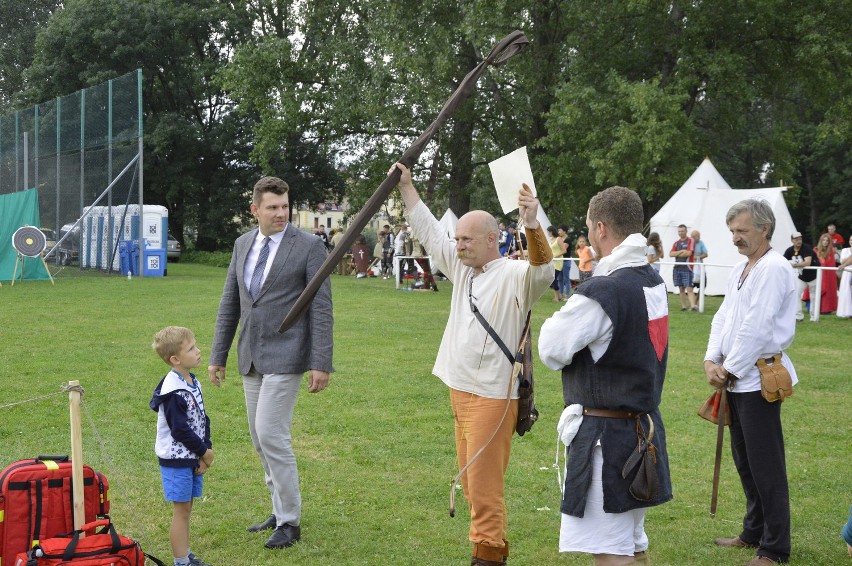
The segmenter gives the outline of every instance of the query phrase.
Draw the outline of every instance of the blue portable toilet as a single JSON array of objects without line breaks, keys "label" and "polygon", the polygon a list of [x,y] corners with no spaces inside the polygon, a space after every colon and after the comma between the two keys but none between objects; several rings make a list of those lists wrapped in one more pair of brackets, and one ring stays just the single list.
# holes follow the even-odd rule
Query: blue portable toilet
[{"label": "blue portable toilet", "polygon": [[[147,261],[144,256],[145,249],[160,249],[166,254],[168,227],[168,209],[162,206],[145,204],[142,210],[139,205],[93,206],[84,208],[85,219],[82,226],[80,258],[82,267],[119,271],[125,276],[129,270],[133,274],[139,274],[139,254],[143,254],[143,261]],[[120,246],[122,241],[131,243],[125,244],[124,257],[120,247],[117,254],[112,254],[117,241]],[[153,276],[164,276],[166,266],[162,266],[163,275],[156,275],[158,269],[152,269]],[[147,270],[143,267],[143,274],[147,276]],[[158,263],[154,257],[152,265]],[[152,258],[157,254],[151,253]]]},{"label": "blue portable toilet", "polygon": [[166,250],[159,248],[145,247],[143,251],[143,276],[148,277],[164,277],[167,259]]}]

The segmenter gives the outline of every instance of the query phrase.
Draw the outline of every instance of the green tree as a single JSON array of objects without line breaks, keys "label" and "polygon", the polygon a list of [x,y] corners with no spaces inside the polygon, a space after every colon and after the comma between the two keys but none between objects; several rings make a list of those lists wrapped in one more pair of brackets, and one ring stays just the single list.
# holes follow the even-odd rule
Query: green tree
[{"label": "green tree", "polygon": [[245,118],[239,119],[231,113],[231,103],[213,80],[214,73],[225,63],[234,45],[246,36],[250,22],[232,11],[226,4],[212,0],[198,0],[176,3],[165,0],[74,0],[52,15],[45,29],[38,34],[36,58],[28,74],[30,87],[26,95],[32,103],[90,86],[142,66],[144,83],[146,201],[167,206],[174,235],[182,241],[185,225],[197,228],[197,248],[209,250],[230,244],[241,227],[235,219],[247,210],[246,191],[255,172],[248,162],[244,132],[252,127]]},{"label": "green tree", "polygon": [[[647,217],[662,205],[705,155],[709,155],[732,186],[741,188],[778,185],[782,180],[795,186],[788,193],[788,205],[797,206],[797,194],[811,192],[802,165],[836,167],[812,155],[813,151],[848,153],[850,140],[835,132],[849,132],[850,52],[847,39],[851,21],[847,3],[809,1],[792,4],[760,0],[745,2],[621,2],[567,5],[571,30],[567,43],[572,53],[558,97],[548,116],[549,132],[541,143],[547,150],[549,176],[553,175],[579,207],[584,207],[590,194],[609,184],[623,184],[636,189],[645,200]],[[813,222],[831,201],[816,183],[810,206],[800,200],[798,210],[807,205]]]},{"label": "green tree", "polygon": [[[255,115],[258,119],[251,158],[265,170],[279,172],[294,189],[293,202],[314,205],[327,200],[342,200],[345,186],[356,209],[361,205],[372,181],[382,173],[376,165],[376,157],[385,153],[388,141],[393,145],[410,131],[398,125],[407,121],[393,118],[406,113],[399,97],[399,85],[369,33],[373,8],[369,2],[342,2],[334,0],[319,0],[307,4],[295,3],[243,2],[240,7],[255,24],[253,39],[240,46],[231,62],[220,74],[222,82],[242,115]],[[345,176],[352,177],[348,186],[344,185]]]},{"label": "green tree", "polygon": [[787,197],[797,223],[815,232],[831,220],[847,231],[852,228],[852,203],[842,189],[849,185],[852,103],[852,50],[847,46],[852,19],[847,0],[808,0],[793,4],[769,0],[651,3],[644,1],[582,3],[565,0],[533,0],[523,5],[505,0],[428,0],[415,6],[374,0],[348,1],[196,0],[174,4],[165,0],[73,0],[50,20],[50,32],[39,35],[37,59],[29,75],[33,101],[99,82],[142,65],[146,79],[146,181],[179,222],[198,225],[200,248],[209,249],[230,243],[253,176],[260,171],[281,176],[292,185],[292,202],[314,204],[347,196],[356,211],[386,175],[388,165],[428,125],[459,82],[493,44],[512,29],[522,29],[531,42],[528,51],[482,77],[478,90],[434,138],[415,169],[425,197],[437,210],[447,203],[459,215],[472,208],[498,209],[486,163],[518,147],[527,145],[542,202],[553,220],[581,226],[589,196],[612,183],[631,186],[643,197],[649,218],[708,154],[733,187],[790,184]]},{"label": "green tree", "polygon": [[[434,1],[413,5],[372,1],[348,2],[321,0],[299,9],[270,10],[264,3],[246,3],[257,25],[258,40],[240,48],[222,78],[242,112],[257,112],[260,117],[254,158],[267,163],[272,155],[287,154],[286,146],[300,139],[312,143],[345,170],[348,177],[347,194],[356,211],[386,175],[388,165],[430,123],[460,81],[494,43],[515,27],[504,14],[482,19],[493,11],[483,4]],[[525,112],[519,109],[515,81],[520,63],[514,61],[483,79],[481,89],[455,115],[435,138],[419,162],[416,173],[425,178],[425,200],[449,204],[459,215],[474,205],[495,204],[494,197],[483,197],[479,187],[492,185],[481,177],[485,163],[509,149],[516,149],[522,128],[506,126]]]},{"label": "green tree", "polygon": [[0,108],[4,109],[2,113],[8,112],[19,94],[25,89],[24,73],[32,63],[35,53],[35,40],[38,29],[46,23],[49,17],[62,3],[58,0],[34,0],[27,2],[16,0],[0,0]]}]

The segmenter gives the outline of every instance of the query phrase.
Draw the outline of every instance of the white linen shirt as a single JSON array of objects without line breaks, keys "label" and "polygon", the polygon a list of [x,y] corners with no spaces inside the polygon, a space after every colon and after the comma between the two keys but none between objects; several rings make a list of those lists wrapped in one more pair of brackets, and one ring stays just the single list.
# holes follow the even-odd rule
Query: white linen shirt
[{"label": "white linen shirt", "polygon": [[[483,397],[498,399],[506,399],[513,366],[476,318],[470,307],[469,292],[474,296],[473,300],[480,312],[511,351],[515,354],[527,314],[533,304],[549,287],[555,276],[553,262],[533,267],[526,261],[500,258],[487,263],[479,274],[458,259],[455,242],[448,238],[446,231],[421,200],[407,215],[407,219],[431,258],[433,269],[439,270],[452,281],[453,285],[450,313],[432,372],[451,388]],[[512,398],[518,398],[516,383],[512,392]]]},{"label": "white linen shirt", "polygon": [[[729,372],[739,377],[729,389],[736,394],[761,390],[759,371],[755,364],[760,357],[767,358],[789,348],[795,336],[796,322],[795,316],[799,306],[796,290],[795,272],[785,258],[771,248],[753,267],[741,287],[737,289],[740,277],[747,264],[747,259],[734,267],[728,281],[724,299],[713,319],[705,359],[721,365]],[[798,381],[794,367],[787,354],[783,353],[782,364],[789,371],[794,386]]]},{"label": "white linen shirt", "polygon": [[[611,320],[598,302],[579,294],[573,293],[563,307],[543,323],[538,340],[538,352],[541,360],[549,369],[560,370],[571,363],[575,355],[588,346],[593,359],[596,363],[608,348],[612,338],[613,326]],[[646,252],[647,252],[646,239],[640,234],[631,234],[608,255],[600,260],[594,272],[594,277],[606,276],[618,269],[625,267],[640,267],[647,263]]]}]

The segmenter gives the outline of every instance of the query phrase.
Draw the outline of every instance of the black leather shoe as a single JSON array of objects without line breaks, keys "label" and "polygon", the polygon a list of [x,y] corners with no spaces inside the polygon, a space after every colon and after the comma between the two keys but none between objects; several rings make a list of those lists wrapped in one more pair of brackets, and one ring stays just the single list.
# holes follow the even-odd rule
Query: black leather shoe
[{"label": "black leather shoe", "polygon": [[276,518],[274,514],[273,514],[263,522],[249,527],[247,529],[248,532],[257,532],[265,530],[270,530],[276,528]]},{"label": "black leather shoe", "polygon": [[266,542],[264,546],[271,549],[290,547],[298,541],[300,540],[300,527],[288,524],[284,524],[284,525],[277,527],[271,536]]}]

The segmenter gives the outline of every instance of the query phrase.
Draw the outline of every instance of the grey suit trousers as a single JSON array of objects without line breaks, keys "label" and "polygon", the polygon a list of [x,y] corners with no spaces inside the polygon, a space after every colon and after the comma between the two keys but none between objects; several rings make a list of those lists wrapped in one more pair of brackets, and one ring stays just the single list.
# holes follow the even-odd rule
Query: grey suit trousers
[{"label": "grey suit trousers", "polygon": [[273,512],[278,526],[286,524],[300,525],[301,501],[297,464],[292,446],[290,429],[295,406],[303,374],[259,374],[253,369],[243,377],[243,383],[250,435],[255,448],[261,459],[266,483],[271,495]]}]

